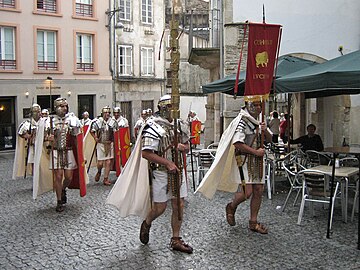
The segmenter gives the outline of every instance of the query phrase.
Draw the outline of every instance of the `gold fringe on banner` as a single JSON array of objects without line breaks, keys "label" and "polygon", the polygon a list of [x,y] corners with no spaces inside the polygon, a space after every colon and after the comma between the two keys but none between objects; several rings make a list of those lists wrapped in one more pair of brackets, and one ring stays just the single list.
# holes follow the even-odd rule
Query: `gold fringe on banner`
[{"label": "gold fringe on banner", "polygon": [[246,96],[244,96],[244,101],[251,102],[261,101],[259,102],[268,101],[269,99],[269,92],[268,94],[262,95]]}]

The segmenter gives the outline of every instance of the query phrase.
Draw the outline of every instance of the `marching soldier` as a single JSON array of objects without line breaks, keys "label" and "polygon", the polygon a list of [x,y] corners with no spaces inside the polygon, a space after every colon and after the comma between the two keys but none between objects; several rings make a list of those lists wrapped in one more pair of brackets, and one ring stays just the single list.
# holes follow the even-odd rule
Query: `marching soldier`
[{"label": "marching soldier", "polygon": [[[57,98],[54,102],[55,115],[50,118],[50,128],[47,140],[53,145],[53,149],[50,154],[50,164],[49,169],[54,170],[55,182],[55,188],[57,200],[56,212],[60,212],[64,211],[64,206],[67,202],[66,189],[70,184],[73,179],[73,174],[75,169],[78,169],[78,165],[72,148],[74,143],[70,137],[75,137],[81,133],[81,124],[78,118],[73,113],[69,113],[69,109],[67,101],[65,98]],[[77,151],[82,151],[82,149],[77,149]]]},{"label": "marching soldier", "polygon": [[[64,212],[64,206],[67,202],[66,188],[75,188],[80,189],[80,196],[85,196],[86,192],[86,186],[85,182],[87,177],[84,166],[82,140],[83,142],[83,135],[81,131],[81,125],[80,121],[73,113],[69,113],[69,107],[66,99],[59,97],[54,102],[55,114],[49,117],[49,122],[46,118],[42,118],[39,125],[39,133],[36,140],[35,153],[33,191],[33,198],[36,199],[38,195],[51,190],[55,190],[57,201],[56,212]],[[48,142],[48,149],[46,149],[44,142]],[[47,165],[48,169],[44,169]]]},{"label": "marching soldier", "polygon": [[118,128],[118,123],[115,119],[110,117],[111,110],[109,106],[102,107],[102,116],[93,121],[90,128],[90,132],[96,142],[97,166],[98,171],[95,177],[95,181],[97,182],[100,180],[102,168],[105,167],[104,177],[103,182],[104,185],[108,186],[112,184],[109,180],[109,174],[112,167],[114,156],[114,133]]},{"label": "marching soldier", "polygon": [[[141,135],[138,139],[133,153],[128,162],[130,162],[118,179],[106,202],[119,208],[122,215],[135,214],[144,218],[140,231],[140,241],[146,245],[149,241],[150,228],[153,221],[164,213],[167,206],[167,202],[171,200],[172,210],[172,216],[171,220],[172,230],[172,236],[170,245],[173,250],[188,253],[193,253],[193,248],[184,242],[180,236],[180,230],[182,221],[178,219],[179,214],[183,217],[184,199],[187,195],[186,177],[183,168],[181,155],[179,155],[179,167],[175,166],[174,155],[174,151],[185,152],[189,151],[188,141],[189,137],[187,124],[179,120],[179,141],[177,150],[174,146],[175,134],[173,128],[172,119],[170,115],[171,107],[171,96],[165,95],[160,100],[158,105],[159,111],[159,115],[148,120],[144,127]],[[179,174],[180,182],[179,186],[176,185],[175,174]],[[177,203],[177,188],[180,188],[179,192],[180,196],[180,204]],[[153,204],[150,210],[149,206],[149,196],[152,200]],[[149,187],[149,179],[152,184],[151,191]],[[133,198],[131,194],[137,194],[136,198]]]},{"label": "marching soldier", "polygon": [[138,133],[141,128],[145,123],[148,117],[147,116],[147,110],[142,110],[141,115],[137,121],[134,127],[134,131],[135,137],[136,139],[138,135]]},{"label": "marching soldier", "polygon": [[113,110],[113,114],[114,114],[113,118],[117,121],[118,125],[118,127],[129,127],[128,120],[124,117],[121,115],[121,111],[120,107],[114,107]]},{"label": "marching soldier", "polygon": [[35,103],[31,106],[30,112],[31,114],[30,119],[23,121],[19,126],[18,130],[18,134],[15,153],[15,161],[13,169],[13,174],[12,178],[20,177],[25,176],[26,178],[27,172],[33,174],[34,153],[36,136],[41,116],[41,106]]},{"label": "marching soldier", "polygon": [[266,127],[265,122],[261,123],[257,119],[262,109],[261,102],[255,101],[253,102],[247,102],[245,107],[241,110],[239,114],[230,124],[223,134],[219,143],[218,149],[214,162],[202,181],[196,192],[200,192],[208,198],[212,198],[218,186],[221,190],[235,193],[232,201],[226,205],[226,217],[227,221],[230,226],[236,226],[235,213],[239,204],[250,198],[250,208],[249,229],[260,234],[268,234],[268,228],[257,220],[261,204],[264,185],[264,165],[262,165],[265,149],[260,147],[260,139],[259,132],[264,132],[267,140],[271,141],[271,132]]}]

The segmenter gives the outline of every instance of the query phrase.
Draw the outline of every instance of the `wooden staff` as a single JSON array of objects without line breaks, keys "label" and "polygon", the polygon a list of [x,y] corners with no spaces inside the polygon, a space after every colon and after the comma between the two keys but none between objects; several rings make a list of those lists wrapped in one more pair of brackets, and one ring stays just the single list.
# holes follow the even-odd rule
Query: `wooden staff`
[{"label": "wooden staff", "polygon": [[[174,162],[177,167],[181,169],[179,165],[179,161],[178,142],[179,144],[178,135],[178,121],[180,114],[179,105],[180,101],[179,88],[179,81],[178,76],[179,70],[180,54],[179,50],[178,33],[179,23],[175,20],[174,9],[170,23],[170,30],[171,64],[170,64],[172,75],[172,87],[171,98],[172,104],[171,117],[174,122],[174,158]],[[181,205],[180,191],[182,179],[180,180],[181,172],[177,172],[175,175],[175,181],[177,202],[178,214],[178,220],[181,221],[182,219],[180,207]]]},{"label": "wooden staff", "polygon": [[[52,165],[52,173],[53,187],[53,191],[55,191],[55,177],[54,160],[54,141],[52,141],[51,144],[51,153],[52,161],[51,159]],[[50,135],[53,135],[53,116],[50,116]],[[54,138],[55,140],[55,137]]]}]

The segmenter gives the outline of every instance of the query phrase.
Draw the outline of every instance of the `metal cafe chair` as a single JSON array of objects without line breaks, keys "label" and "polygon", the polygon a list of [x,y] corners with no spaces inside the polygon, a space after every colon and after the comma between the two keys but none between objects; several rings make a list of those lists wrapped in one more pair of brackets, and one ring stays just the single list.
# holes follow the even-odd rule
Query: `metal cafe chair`
[{"label": "metal cafe chair", "polygon": [[214,160],[216,151],[211,149],[203,149],[198,152],[198,158],[197,177],[197,181],[196,186],[198,186],[205,174],[208,171],[212,164]]},{"label": "metal cafe chair", "polygon": [[[343,177],[341,183],[341,199],[344,200],[343,209],[344,217],[344,221],[347,222],[347,213],[348,199],[348,195],[349,187],[354,190],[355,190],[351,219],[351,221],[353,221],[356,205],[357,199],[359,192],[359,179],[358,175],[356,175],[354,181],[349,181],[351,180],[347,177]],[[347,167],[359,167],[359,160],[355,157],[344,157],[339,160],[340,166]],[[355,183],[355,185],[353,184],[351,183]]]},{"label": "metal cafe chair", "polygon": [[[315,170],[307,169],[301,171],[297,173],[296,178],[302,182],[302,199],[299,212],[297,224],[300,226],[303,215],[306,202],[310,202],[310,209],[314,217],[314,212],[313,203],[330,204],[330,193],[329,182],[327,178],[329,176],[323,172]],[[336,182],[335,189],[332,197],[331,198],[332,202],[332,206],[330,218],[330,229],[331,231],[332,224],[334,207],[336,198],[338,194],[339,182]]]},{"label": "metal cafe chair", "polygon": [[306,167],[308,168],[320,165],[329,165],[331,161],[331,158],[323,153],[317,151],[311,150],[307,150],[306,152],[305,150],[306,158]]},{"label": "metal cafe chair", "polygon": [[306,168],[300,164],[302,163],[299,163],[298,152],[297,150],[290,152],[284,159],[282,163],[282,166],[285,172],[285,175],[289,182],[290,186],[287,196],[284,203],[282,207],[282,212],[283,210],[284,212],[291,194],[295,191],[297,192],[294,201],[293,205],[294,207],[296,203],[302,189],[302,182],[296,177],[297,173],[298,172],[305,169]]}]

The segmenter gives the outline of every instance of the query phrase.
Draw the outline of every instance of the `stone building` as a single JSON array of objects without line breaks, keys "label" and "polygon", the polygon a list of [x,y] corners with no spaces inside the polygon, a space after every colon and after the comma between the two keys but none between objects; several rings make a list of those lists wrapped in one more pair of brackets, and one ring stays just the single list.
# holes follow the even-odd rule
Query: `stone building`
[{"label": "stone building", "polygon": [[97,116],[103,106],[111,105],[112,99],[112,80],[109,70],[109,34],[105,26],[108,22],[105,13],[108,8],[108,1],[90,0],[70,0],[66,1],[54,0],[41,0],[26,1],[15,0],[11,1],[0,1],[0,101],[0,150],[14,149],[17,127],[22,120],[27,117],[31,103],[36,102],[43,108],[50,108],[53,100],[60,96],[66,97],[69,103],[70,110],[79,115],[85,110],[89,111],[91,117]]}]

